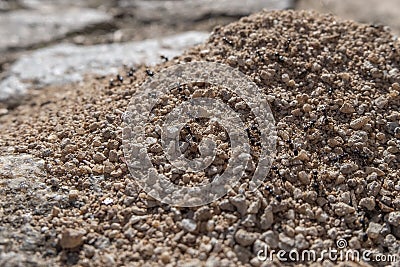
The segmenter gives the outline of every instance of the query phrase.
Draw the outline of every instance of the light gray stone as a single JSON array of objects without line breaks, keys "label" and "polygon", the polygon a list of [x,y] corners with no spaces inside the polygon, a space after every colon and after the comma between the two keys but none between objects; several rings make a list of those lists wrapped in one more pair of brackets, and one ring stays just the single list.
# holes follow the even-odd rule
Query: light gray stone
[{"label": "light gray stone", "polygon": [[67,34],[84,28],[91,25],[108,22],[113,18],[104,12],[95,9],[77,8],[60,8],[56,9],[26,10],[19,10],[6,13],[1,15],[0,20],[0,45],[0,52],[10,48],[18,48],[31,46],[40,43],[47,42],[61,38]]},{"label": "light gray stone", "polygon": [[374,239],[378,238],[383,227],[382,225],[377,223],[371,222],[366,232],[367,232],[368,236],[372,239]]},{"label": "light gray stone", "polygon": [[138,0],[136,1],[126,0],[120,2],[121,7],[133,7],[134,16],[138,19],[144,21],[157,21],[178,23],[184,21],[197,21],[206,17],[221,16],[230,16],[234,17],[245,16],[263,9],[274,10],[279,10],[293,7],[293,0],[249,0],[245,1],[239,0],[177,0],[156,1]]},{"label": "light gray stone", "polygon": [[388,220],[388,222],[392,225],[396,227],[400,226],[400,211],[397,211],[389,213]]},{"label": "light gray stone", "polygon": [[258,234],[249,232],[243,229],[239,229],[235,234],[235,241],[240,245],[244,247],[247,246],[252,245],[257,238],[258,238]]},{"label": "light gray stone", "polygon": [[39,188],[43,188],[46,186],[41,179],[45,177],[44,162],[42,159],[38,159],[28,154],[21,154],[19,155],[6,155],[0,156],[0,177],[4,178],[0,180],[0,187],[6,187],[10,189],[23,191],[27,190],[31,190]]},{"label": "light gray stone", "polygon": [[338,204],[333,205],[334,210],[336,214],[337,215],[341,217],[342,217],[346,215],[351,214],[355,212],[355,209],[351,206],[342,202],[336,203]]},{"label": "light gray stone", "polygon": [[71,44],[60,44],[38,50],[28,55],[23,56],[16,62],[12,65],[7,78],[0,83],[0,100],[5,100],[25,93],[27,89],[33,87],[38,88],[49,85],[63,84],[82,81],[85,74],[95,74],[100,75],[117,74],[118,70],[124,65],[130,66],[143,64],[150,65],[154,65],[161,62],[160,56],[162,55],[171,58],[180,54],[187,48],[200,43],[204,41],[210,34],[202,32],[186,32],[183,33],[159,39],[151,39],[142,41],[116,44],[108,44],[88,46],[79,46]]},{"label": "light gray stone", "polygon": [[260,222],[261,226],[261,229],[265,230],[269,229],[272,225],[274,221],[274,216],[272,211],[272,207],[270,206],[268,206],[265,210],[263,216],[262,214]]},{"label": "light gray stone", "polygon": [[183,219],[182,222],[182,227],[185,231],[189,232],[193,232],[195,231],[197,227],[197,223],[194,220],[190,219]]}]

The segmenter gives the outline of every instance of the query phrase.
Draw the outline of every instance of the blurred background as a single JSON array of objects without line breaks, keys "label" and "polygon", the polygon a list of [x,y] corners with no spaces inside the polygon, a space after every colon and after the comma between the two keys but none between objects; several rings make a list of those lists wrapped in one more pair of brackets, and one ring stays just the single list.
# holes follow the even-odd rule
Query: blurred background
[{"label": "blurred background", "polygon": [[396,35],[400,33],[400,0],[358,0],[348,1],[326,0],[112,0],[0,0],[0,116],[6,114],[13,106],[17,105],[21,95],[26,94],[29,90],[50,86],[58,86],[72,82],[81,82],[87,74],[103,75],[116,74],[123,65],[132,66],[143,64],[152,65],[179,54],[188,47],[204,41],[215,26],[227,24],[249,14],[265,9],[311,9],[326,13],[331,13],[343,18],[370,24],[381,24],[388,25]]}]

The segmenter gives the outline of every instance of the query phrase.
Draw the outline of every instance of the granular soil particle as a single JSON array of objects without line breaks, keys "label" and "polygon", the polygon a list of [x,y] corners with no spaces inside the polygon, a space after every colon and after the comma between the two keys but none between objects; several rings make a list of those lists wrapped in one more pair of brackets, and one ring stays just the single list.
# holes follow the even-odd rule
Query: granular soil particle
[{"label": "granular soil particle", "polygon": [[[264,11],[241,19],[235,23],[215,29],[208,42],[190,50],[183,55],[147,71],[142,67],[110,83],[105,79],[88,79],[85,83],[58,88],[50,88],[0,118],[1,147],[3,168],[13,157],[24,163],[28,154],[44,160],[45,176],[38,175],[37,186],[10,187],[2,183],[0,209],[0,266],[20,266],[76,264],[83,266],[176,266],[264,266],[268,263],[257,260],[257,253],[267,246],[271,249],[323,251],[337,248],[337,241],[344,239],[350,249],[398,255],[400,244],[400,95],[400,44],[385,27],[373,27],[310,12],[279,11],[273,12]],[[252,79],[265,93],[277,122],[278,137],[276,158],[263,186],[254,192],[246,191],[247,183],[240,184],[219,201],[197,208],[171,207],[158,202],[139,189],[129,174],[122,153],[122,115],[132,95],[150,72],[155,75],[164,67],[188,61],[211,61],[227,64],[238,69]],[[18,174],[1,171],[2,181]],[[338,264],[325,259],[318,265],[331,266]],[[368,263],[347,263],[362,266]]]}]

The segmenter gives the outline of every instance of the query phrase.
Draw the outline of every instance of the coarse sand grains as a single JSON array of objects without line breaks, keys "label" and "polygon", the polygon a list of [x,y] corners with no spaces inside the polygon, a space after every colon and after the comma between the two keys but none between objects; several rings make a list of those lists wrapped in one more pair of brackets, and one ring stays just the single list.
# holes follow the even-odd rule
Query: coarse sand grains
[{"label": "coarse sand grains", "polygon": [[[0,201],[0,266],[56,266],[66,264],[77,264],[81,266],[213,266],[267,266],[256,255],[265,248],[304,251],[337,249],[338,241],[344,241],[348,249],[399,256],[400,240],[400,44],[386,27],[337,20],[334,16],[305,12],[284,11],[268,12],[264,11],[241,19],[235,23],[215,29],[208,42],[190,50],[183,55],[147,71],[142,66],[111,82],[103,78],[89,80],[82,84],[46,89],[35,97],[0,118]],[[127,107],[131,96],[143,81],[167,66],[192,61],[211,61],[227,64],[243,72],[265,92],[275,118],[278,133],[277,156],[264,184],[255,192],[246,191],[247,183],[242,183],[220,200],[198,208],[169,207],[152,199],[138,187],[129,174],[122,153],[121,116]],[[184,175],[174,177],[184,183],[192,178]],[[335,266],[331,260],[325,259],[318,265]],[[19,187],[10,181],[20,178]],[[352,262],[356,265],[368,264]]]}]

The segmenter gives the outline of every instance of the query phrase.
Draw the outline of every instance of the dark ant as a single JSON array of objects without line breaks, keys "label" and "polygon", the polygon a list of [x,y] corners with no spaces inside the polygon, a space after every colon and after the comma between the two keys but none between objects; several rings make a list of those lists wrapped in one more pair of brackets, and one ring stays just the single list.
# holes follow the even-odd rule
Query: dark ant
[{"label": "dark ant", "polygon": [[193,146],[192,137],[193,136],[189,135],[188,136],[187,135],[185,139],[186,143],[187,143],[191,146],[192,144]]},{"label": "dark ant", "polygon": [[245,129],[245,130],[248,136],[250,137],[251,135],[250,129],[248,128]]},{"label": "dark ant", "polygon": [[282,199],[281,195],[276,195],[273,190],[269,185],[266,185],[265,188],[266,191],[268,191],[268,193],[274,197],[275,197],[275,199],[279,202],[283,201],[282,200]]},{"label": "dark ant", "polygon": [[112,87],[114,86],[114,80],[112,77],[109,81],[109,86]]},{"label": "dark ant", "polygon": [[225,37],[223,37],[222,40],[227,44],[231,46],[235,45],[233,43],[233,42]]},{"label": "dark ant", "polygon": [[305,127],[304,125],[304,131],[306,131],[311,128],[313,128],[316,122],[314,119],[313,121],[309,122],[308,123]]},{"label": "dark ant", "polygon": [[360,151],[357,147],[354,151],[354,153],[356,153],[359,158],[360,158],[363,165],[366,165],[366,162],[369,158],[369,156],[362,151]]},{"label": "dark ant", "polygon": [[117,77],[117,79],[120,80],[118,81],[122,83],[123,81],[123,77],[122,76],[118,74]]},{"label": "dark ant", "polygon": [[161,55],[160,58],[165,62],[169,61],[168,57],[167,57],[163,55]]},{"label": "dark ant", "polygon": [[280,180],[282,187],[285,179],[280,173],[278,167],[274,165],[274,166],[271,167],[271,168],[274,172],[276,176],[280,179]]},{"label": "dark ant", "polygon": [[297,149],[293,149],[295,150],[293,152],[294,156],[298,156],[298,154],[299,154]]},{"label": "dark ant", "polygon": [[275,52],[274,55],[277,59],[279,62],[284,62],[284,57],[277,52]]},{"label": "dark ant", "polygon": [[273,194],[273,189],[268,185],[266,185],[265,188],[265,190],[269,192],[271,194]]},{"label": "dark ant", "polygon": [[134,72],[136,71],[134,70],[136,69],[132,68],[128,71],[127,75],[128,73],[128,77],[132,77]]},{"label": "dark ant", "polygon": [[305,78],[306,74],[307,74],[307,70],[304,70],[300,71],[300,72],[298,77],[301,78]]},{"label": "dark ant", "polygon": [[318,196],[320,193],[320,186],[317,180],[318,176],[318,172],[319,171],[315,170],[313,172],[313,176],[312,189],[313,187],[314,191],[318,192],[317,193]]},{"label": "dark ant", "polygon": [[361,224],[363,232],[361,237],[363,242],[366,242],[368,239],[368,234],[366,233],[367,227],[367,217],[366,219],[365,214],[362,214],[358,221],[359,221],[360,225]]},{"label": "dark ant", "polygon": [[145,71],[147,75],[151,77],[154,76],[154,72],[148,69],[145,70],[147,71]]},{"label": "dark ant", "polygon": [[291,149],[294,149],[294,145],[291,139],[289,139],[285,141],[289,144],[289,148]]},{"label": "dark ant", "polygon": [[262,62],[265,62],[265,60],[263,56],[260,51],[256,51],[256,54]]},{"label": "dark ant", "polygon": [[371,27],[375,29],[380,29],[382,26],[378,24],[370,24],[370,28]]},{"label": "dark ant", "polygon": [[334,89],[331,87],[329,87],[328,90],[328,94],[331,95],[334,93]]},{"label": "dark ant", "polygon": [[345,153],[342,153],[344,154],[337,155],[331,159],[331,161],[336,162],[340,161],[341,160],[349,154]]},{"label": "dark ant", "polygon": [[366,223],[365,218],[363,215],[359,220],[359,221],[361,224],[364,232],[365,232],[367,227],[366,228]]},{"label": "dark ant", "polygon": [[292,40],[290,39],[292,38],[288,38],[286,42],[285,43],[285,51],[287,52],[288,51]]},{"label": "dark ant", "polygon": [[330,160],[336,163],[337,162],[341,159],[340,155],[337,155],[335,156]]},{"label": "dark ant", "polygon": [[368,240],[368,234],[364,232],[362,235],[362,241],[365,242]]},{"label": "dark ant", "polygon": [[253,137],[250,137],[250,139],[251,145],[255,145],[257,141],[257,139]]}]

